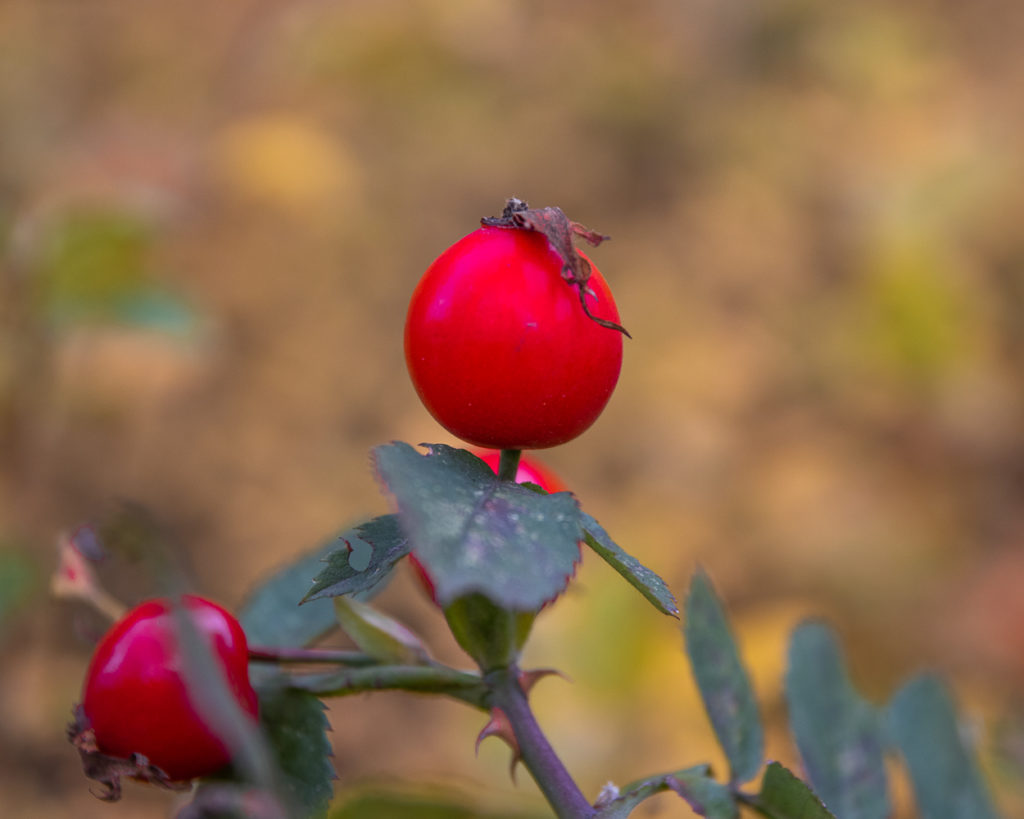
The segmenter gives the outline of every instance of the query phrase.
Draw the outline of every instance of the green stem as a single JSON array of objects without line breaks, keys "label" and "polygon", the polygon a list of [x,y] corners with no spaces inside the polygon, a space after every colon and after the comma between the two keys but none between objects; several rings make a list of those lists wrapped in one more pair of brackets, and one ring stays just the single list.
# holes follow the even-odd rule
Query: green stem
[{"label": "green stem", "polygon": [[350,666],[368,666],[380,662],[370,655],[360,652],[344,650],[296,648],[292,647],[262,646],[250,646],[248,652],[249,660],[253,662],[284,663],[335,664]]},{"label": "green stem", "polygon": [[514,482],[517,474],[521,454],[521,450],[515,449],[502,449],[500,455],[498,476],[500,480]]},{"label": "green stem", "polygon": [[375,665],[362,668],[352,668],[326,673],[287,674],[287,686],[314,693],[321,697],[340,696],[374,690],[400,690],[432,694],[444,694],[484,710],[487,692],[482,679],[477,675],[438,665],[410,666],[397,665]]},{"label": "green stem", "polygon": [[487,674],[486,678],[491,694],[489,702],[492,707],[500,708],[508,719],[516,738],[522,760],[558,817],[562,819],[585,819],[596,815],[596,811],[587,800],[544,735],[529,705],[526,694],[519,683],[519,669],[514,665],[507,668],[494,670]]}]

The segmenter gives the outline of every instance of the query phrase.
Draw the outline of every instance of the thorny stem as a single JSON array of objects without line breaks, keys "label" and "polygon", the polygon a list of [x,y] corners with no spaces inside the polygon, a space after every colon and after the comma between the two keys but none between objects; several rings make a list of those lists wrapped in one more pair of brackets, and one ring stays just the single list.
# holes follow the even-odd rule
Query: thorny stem
[{"label": "thorny stem", "polygon": [[559,819],[585,819],[596,815],[596,811],[589,803],[548,741],[538,724],[519,681],[519,669],[514,665],[489,672],[485,678],[490,690],[490,705],[501,709],[509,720],[519,747],[522,760]]},{"label": "thorny stem", "polygon": [[503,481],[510,481],[514,482],[517,474],[521,454],[521,450],[517,449],[501,449],[498,474],[499,479]]}]

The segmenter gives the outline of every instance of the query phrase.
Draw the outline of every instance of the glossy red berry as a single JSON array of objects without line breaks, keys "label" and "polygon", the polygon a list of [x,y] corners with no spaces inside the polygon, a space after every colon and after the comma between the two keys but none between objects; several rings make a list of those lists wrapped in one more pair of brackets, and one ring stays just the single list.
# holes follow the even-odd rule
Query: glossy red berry
[{"label": "glossy red berry", "polygon": [[[567,488],[556,474],[537,459],[524,454],[520,459],[515,479],[517,483],[529,482],[539,486],[549,493],[565,491]],[[438,602],[436,597],[435,584],[414,554],[409,554],[409,561],[416,577],[421,586],[434,603]],[[473,453],[482,460],[497,474],[499,467],[501,454],[499,450],[474,450]]]},{"label": "glossy red berry", "polygon": [[[184,678],[184,656],[177,628],[177,617],[170,601],[157,598],[137,606],[116,623],[96,647],[84,684],[82,710],[101,753],[126,759],[135,753],[145,755],[150,763],[162,769],[172,781],[187,780],[216,772],[230,761],[230,751],[199,715]],[[220,665],[229,688],[242,710],[255,718],[258,700],[248,678],[248,655],[246,639],[239,622],[223,608],[198,596],[183,596],[184,607]]]},{"label": "glossy red berry", "polygon": [[[565,261],[541,232],[497,227],[482,227],[452,245],[430,265],[412,296],[405,328],[405,355],[413,383],[426,408],[449,432],[474,445],[499,449],[531,449],[551,447],[575,438],[593,423],[607,404],[620,374],[623,344],[621,333],[600,324],[585,315],[578,287],[564,278]],[[618,312],[608,286],[592,264],[585,297],[592,316],[618,323]]]}]

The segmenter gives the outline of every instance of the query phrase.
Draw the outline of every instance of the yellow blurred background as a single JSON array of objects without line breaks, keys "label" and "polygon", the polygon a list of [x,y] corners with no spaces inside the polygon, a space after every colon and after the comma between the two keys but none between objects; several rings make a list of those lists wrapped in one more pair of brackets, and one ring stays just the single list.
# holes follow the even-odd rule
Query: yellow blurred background
[{"label": "yellow blurred background", "polygon": [[[799,764],[787,735],[781,683],[788,629],[811,613],[828,617],[842,636],[856,684],[879,703],[915,668],[934,667],[950,675],[1007,815],[1024,815],[1024,790],[994,739],[998,718],[1013,712],[1024,675],[1024,58],[1024,5],[1005,0],[829,3],[796,0],[757,3],[326,0],[137,3],[126,0],[0,0],[0,799],[5,817],[157,817],[170,813],[173,799],[137,786],[115,807],[96,801],[62,732],[102,620],[47,593],[58,532],[105,515],[120,498],[141,502],[168,526],[195,589],[235,607],[254,582],[347,523],[387,509],[368,466],[369,448],[392,439],[455,443],[422,409],[406,377],[402,348],[403,311],[428,262],[515,194],[615,237],[593,253],[632,332],[620,385],[603,417],[580,439],[542,455],[618,542],[664,576],[680,596],[699,561],[728,601],[769,725],[768,756]],[[541,721],[585,790],[707,760],[721,764],[683,659],[679,630],[589,554],[569,594],[538,621],[526,663],[561,668],[573,682],[544,681],[533,696]],[[474,806],[545,813],[528,774],[509,782],[507,750],[493,739],[472,754],[480,716],[452,703],[383,693],[331,702],[339,794],[402,782],[456,789]],[[404,570],[379,600],[382,607],[427,634],[440,658],[465,663]],[[134,601],[160,588],[142,555],[119,553],[103,573],[115,594]],[[690,816],[682,801],[661,797],[650,804],[664,816]]]}]

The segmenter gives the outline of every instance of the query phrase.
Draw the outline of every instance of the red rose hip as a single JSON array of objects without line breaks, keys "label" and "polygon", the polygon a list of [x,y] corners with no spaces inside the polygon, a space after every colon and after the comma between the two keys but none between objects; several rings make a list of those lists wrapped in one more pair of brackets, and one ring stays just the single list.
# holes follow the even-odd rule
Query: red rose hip
[{"label": "red rose hip", "polygon": [[[623,342],[621,333],[595,321],[584,311],[578,287],[564,277],[565,262],[544,234],[536,231],[484,226],[452,245],[429,267],[412,296],[405,327],[405,354],[412,382],[427,409],[449,432],[474,445],[499,449],[534,449],[551,447],[576,438],[596,420],[612,394],[621,370]],[[611,292],[598,270],[591,265],[584,295],[590,315],[616,324],[619,317]]]},{"label": "red rose hip", "polygon": [[[115,624],[97,646],[84,682],[82,711],[94,733],[98,749],[109,756],[128,758],[134,753],[143,754],[150,763],[162,769],[173,782],[209,775],[228,764],[231,752],[200,715],[185,680],[185,658],[180,639],[176,611],[169,600],[157,599],[140,604]],[[182,605],[223,671],[226,682],[242,711],[256,718],[257,698],[248,678],[248,653],[245,635],[236,618],[219,606],[200,597],[183,596]]]}]

